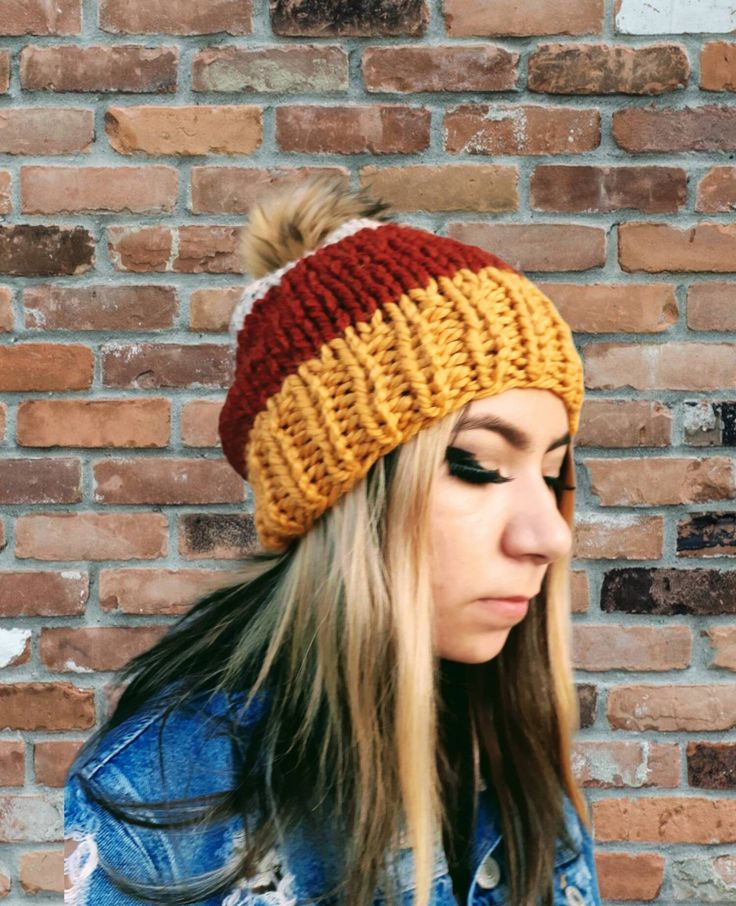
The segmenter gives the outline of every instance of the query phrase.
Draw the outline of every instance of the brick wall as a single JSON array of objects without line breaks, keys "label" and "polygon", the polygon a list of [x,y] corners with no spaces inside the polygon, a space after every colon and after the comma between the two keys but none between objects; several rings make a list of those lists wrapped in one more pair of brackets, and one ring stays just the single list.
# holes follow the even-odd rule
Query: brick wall
[{"label": "brick wall", "polygon": [[722,0],[492,0],[408,0],[354,5],[334,23],[316,0],[204,0],[6,0],[0,15],[0,510],[0,891],[8,904],[61,900],[62,777],[75,749],[110,705],[112,671],[155,640],[170,621],[253,546],[248,491],[219,454],[215,427],[233,363],[225,326],[244,278],[236,240],[250,205],[263,187],[331,169],[388,197],[406,220],[489,248],[538,280],[572,326],[585,364],[588,389],[577,446],[579,510],[574,563],[575,653],[584,723],[574,762],[592,801],[603,895],[611,902],[736,903],[736,526],[734,448],[736,444],[736,107],[736,13]]}]

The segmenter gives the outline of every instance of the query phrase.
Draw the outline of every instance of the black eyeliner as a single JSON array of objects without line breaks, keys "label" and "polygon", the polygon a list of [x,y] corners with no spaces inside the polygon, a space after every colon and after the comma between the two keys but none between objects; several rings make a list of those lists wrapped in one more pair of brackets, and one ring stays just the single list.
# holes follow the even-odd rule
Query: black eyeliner
[{"label": "black eyeliner", "polygon": [[[468,451],[452,446],[447,446],[445,457],[448,463],[450,474],[472,484],[503,483],[513,480],[503,477],[497,470],[487,470],[480,465],[474,455]],[[559,476],[555,478],[545,477],[547,484],[558,494],[566,490],[575,490],[575,486],[567,486],[563,477]]]}]

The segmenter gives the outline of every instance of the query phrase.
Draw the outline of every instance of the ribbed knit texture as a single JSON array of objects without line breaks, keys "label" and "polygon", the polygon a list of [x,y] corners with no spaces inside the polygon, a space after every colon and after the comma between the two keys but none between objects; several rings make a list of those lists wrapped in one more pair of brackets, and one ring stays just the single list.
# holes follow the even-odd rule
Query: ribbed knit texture
[{"label": "ribbed knit texture", "polygon": [[568,410],[571,435],[576,432],[583,395],[582,366],[569,329],[553,305],[528,279],[485,250],[421,230],[391,223],[359,231],[303,257],[254,303],[237,335],[236,372],[220,417],[220,436],[225,454],[235,469],[252,484],[256,526],[263,547],[279,549],[308,530],[317,518],[364,476],[378,458],[416,434],[423,427],[476,399],[516,387],[540,387],[559,394]]}]

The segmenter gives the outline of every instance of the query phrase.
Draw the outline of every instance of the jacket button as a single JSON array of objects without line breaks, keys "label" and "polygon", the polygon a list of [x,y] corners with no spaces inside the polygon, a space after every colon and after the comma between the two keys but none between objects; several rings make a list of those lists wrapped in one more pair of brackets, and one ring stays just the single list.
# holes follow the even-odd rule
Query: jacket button
[{"label": "jacket button", "polygon": [[570,906],[586,906],[584,897],[576,887],[571,885],[566,887],[565,894],[566,903]]},{"label": "jacket button", "polygon": [[500,883],[500,868],[496,860],[489,854],[480,865],[477,876],[477,882],[479,886],[485,889],[493,889]]}]

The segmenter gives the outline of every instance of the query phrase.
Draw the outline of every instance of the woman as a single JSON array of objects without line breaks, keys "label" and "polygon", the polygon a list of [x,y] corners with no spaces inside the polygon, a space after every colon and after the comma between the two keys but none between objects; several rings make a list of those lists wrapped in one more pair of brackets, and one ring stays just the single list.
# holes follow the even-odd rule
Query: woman
[{"label": "woman", "polygon": [[203,597],[154,648],[132,661],[121,678],[129,682],[112,715],[80,752],[67,778],[65,802],[67,902],[83,904],[198,903],[248,906],[328,904],[598,904],[599,900],[584,800],[570,773],[570,745],[576,712],[569,660],[569,565],[574,499],[573,440],[583,396],[582,368],[568,328],[550,302],[527,279],[484,250],[389,221],[384,204],[319,178],[273,197],[252,213],[245,248],[247,271],[259,279],[247,289],[230,323],[237,340],[236,372],[219,420],[224,455],[253,489],[256,525],[262,547],[227,586]]}]

